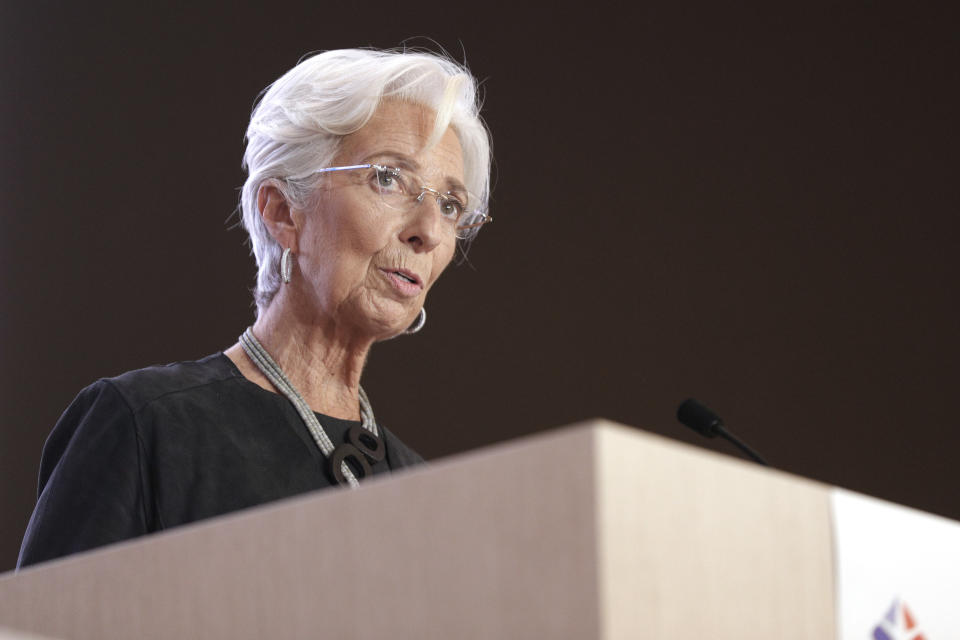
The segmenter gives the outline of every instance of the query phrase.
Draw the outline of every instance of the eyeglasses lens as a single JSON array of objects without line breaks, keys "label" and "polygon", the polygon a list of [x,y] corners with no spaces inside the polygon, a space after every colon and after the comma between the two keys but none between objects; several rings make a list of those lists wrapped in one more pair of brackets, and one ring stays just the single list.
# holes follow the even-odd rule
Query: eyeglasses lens
[{"label": "eyeglasses lens", "polygon": [[464,197],[449,193],[442,193],[430,187],[417,175],[405,170],[377,165],[375,169],[374,180],[384,204],[388,208],[406,212],[428,199],[436,201],[445,219],[449,222],[457,237],[461,239],[468,239],[476,235],[482,225],[490,219],[477,209],[480,204],[479,199],[468,193]]}]

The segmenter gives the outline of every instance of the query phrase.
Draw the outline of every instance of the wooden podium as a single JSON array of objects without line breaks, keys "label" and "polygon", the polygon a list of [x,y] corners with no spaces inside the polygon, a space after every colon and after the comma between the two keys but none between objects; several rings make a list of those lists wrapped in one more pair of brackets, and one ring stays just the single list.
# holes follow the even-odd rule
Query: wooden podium
[{"label": "wooden podium", "polygon": [[439,461],[423,468],[365,482],[358,491],[330,490],[294,498],[0,576],[0,626],[52,637],[74,639],[145,638],[572,638],[835,638],[836,632],[828,486],[606,422],[594,421]]}]

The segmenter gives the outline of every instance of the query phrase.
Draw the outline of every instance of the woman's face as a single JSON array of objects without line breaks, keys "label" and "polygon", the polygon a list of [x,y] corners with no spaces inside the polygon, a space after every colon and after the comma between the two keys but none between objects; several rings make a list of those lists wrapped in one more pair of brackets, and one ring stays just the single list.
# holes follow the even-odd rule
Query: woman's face
[{"label": "woman's face", "polygon": [[[374,181],[367,180],[368,171],[329,172],[320,191],[316,208],[304,212],[298,239],[297,264],[302,278],[303,293],[320,319],[332,321],[338,331],[374,339],[383,339],[400,333],[414,321],[430,288],[452,259],[457,241],[452,225],[444,218],[435,198],[427,197],[408,210],[386,208]],[[427,107],[396,101],[386,101],[362,129],[343,138],[333,166],[375,163],[415,172],[431,187],[444,192],[464,183],[462,149],[455,134],[449,127],[439,142],[428,150],[423,150],[434,124],[435,112]]]}]

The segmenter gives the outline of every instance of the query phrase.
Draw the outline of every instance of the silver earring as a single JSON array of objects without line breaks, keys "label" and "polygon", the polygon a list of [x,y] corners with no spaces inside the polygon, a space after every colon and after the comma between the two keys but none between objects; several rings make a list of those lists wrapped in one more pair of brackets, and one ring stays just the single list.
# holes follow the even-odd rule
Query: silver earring
[{"label": "silver earring", "polygon": [[424,327],[426,320],[426,313],[425,308],[421,307],[417,320],[403,333],[408,334],[414,334],[420,331]]},{"label": "silver earring", "polygon": [[284,284],[289,284],[291,280],[292,268],[291,253],[292,253],[290,248],[285,248],[282,254],[280,265],[281,278]]}]

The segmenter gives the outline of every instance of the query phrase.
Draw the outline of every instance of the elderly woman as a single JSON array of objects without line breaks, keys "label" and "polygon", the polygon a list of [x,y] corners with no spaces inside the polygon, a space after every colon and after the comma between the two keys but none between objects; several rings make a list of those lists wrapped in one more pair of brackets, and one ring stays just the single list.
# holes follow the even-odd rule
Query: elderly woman
[{"label": "elderly woman", "polygon": [[98,381],[81,392],[60,419],[45,445],[40,469],[39,498],[24,539],[18,567],[335,484],[354,486],[364,477],[423,462],[420,457],[377,422],[359,379],[373,343],[420,330],[426,322],[425,296],[452,259],[458,242],[469,242],[485,222],[490,160],[488,133],[479,117],[474,80],[462,67],[430,53],[344,50],[323,53],[302,61],[268,88],[251,116],[244,159],[249,176],[242,190],[241,207],[258,269],[255,293],[257,320],[231,348],[200,360],[153,367]]}]

